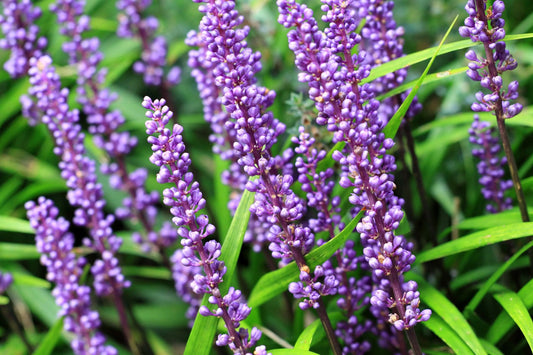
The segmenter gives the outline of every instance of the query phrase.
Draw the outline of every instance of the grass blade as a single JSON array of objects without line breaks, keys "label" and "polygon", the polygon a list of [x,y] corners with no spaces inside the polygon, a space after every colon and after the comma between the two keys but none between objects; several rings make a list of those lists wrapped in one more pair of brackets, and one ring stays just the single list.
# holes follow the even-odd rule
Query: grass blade
[{"label": "grass blade", "polygon": [[427,282],[420,276],[410,272],[406,278],[416,281],[418,283],[418,287],[422,300],[431,308],[433,312],[440,316],[445,323],[461,338],[474,354],[487,354],[480,342],[474,331],[461,312],[457,309],[455,305],[451,302],[441,293]]},{"label": "grass blade", "polygon": [[442,340],[457,354],[464,354],[466,355],[474,353],[470,349],[465,343],[458,335],[439,315],[433,314],[430,319],[422,324],[430,330]]},{"label": "grass blade", "polygon": [[0,231],[14,232],[19,233],[34,234],[35,232],[31,226],[30,227],[29,221],[8,216],[0,216]]},{"label": "grass blade", "polygon": [[452,241],[440,245],[418,254],[415,263],[418,264],[475,249],[504,241],[509,240],[527,237],[533,234],[533,222],[515,223],[507,225],[495,227],[476,232]]},{"label": "grass blade", "polygon": [[267,351],[273,355],[320,355],[320,354],[306,350],[296,349],[276,349],[272,350]]},{"label": "grass blade", "polygon": [[40,253],[36,249],[35,245],[22,244],[10,243],[0,243],[0,260],[23,260],[40,259]]},{"label": "grass blade", "polygon": [[529,345],[531,350],[533,351],[533,320],[529,314],[528,310],[520,298],[516,293],[508,291],[510,292],[506,292],[495,294],[494,297],[511,317],[521,330],[525,337]]},{"label": "grass blade", "polygon": [[33,352],[33,355],[48,355],[52,354],[55,347],[61,336],[61,334],[63,327],[64,317],[59,318],[48,332],[43,340],[40,344],[38,348]]},{"label": "grass blade", "polygon": [[496,272],[494,272],[478,291],[465,308],[466,315],[470,312],[474,312],[475,309],[479,304],[491,287],[503,274],[520,256],[530,248],[533,247],[533,240],[523,247],[510,258],[501,266],[500,266]]},{"label": "grass blade", "polygon": [[459,16],[457,15],[448,29],[446,33],[442,39],[438,47],[437,47],[423,73],[418,80],[406,99],[403,102],[389,122],[383,130],[384,133],[387,138],[394,138],[399,128],[401,123],[404,116],[425,79],[435,59],[443,45],[444,42],[453,28]]},{"label": "grass blade", "polygon": [[[490,343],[495,344],[500,341],[507,332],[516,324],[506,312],[502,311],[500,314],[492,324],[488,331],[487,330],[486,338]],[[518,293],[518,295],[523,303],[527,309],[533,307],[533,280],[530,280],[527,284],[522,287]]]},{"label": "grass blade", "polygon": [[[224,277],[225,281],[220,286],[221,294],[224,295],[228,292],[230,282],[232,279],[240,252],[247,227],[250,214],[249,209],[254,200],[255,193],[245,191],[242,196],[241,200],[224,241],[221,252],[220,259],[224,261],[227,271]],[[205,355],[209,354],[215,335],[218,319],[215,317],[205,317],[198,314],[196,318],[185,349],[184,355]],[[208,301],[208,295],[205,295],[201,304],[211,308],[212,310],[212,306]]]}]

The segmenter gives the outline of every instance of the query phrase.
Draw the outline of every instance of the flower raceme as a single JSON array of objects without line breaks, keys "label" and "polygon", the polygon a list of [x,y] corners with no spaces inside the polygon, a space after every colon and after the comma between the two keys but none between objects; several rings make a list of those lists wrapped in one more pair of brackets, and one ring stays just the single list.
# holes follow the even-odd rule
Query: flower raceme
[{"label": "flower raceme", "polygon": [[[149,136],[147,141],[153,146],[150,161],[160,169],[157,175],[157,181],[162,184],[170,183],[174,185],[163,191],[163,203],[169,207],[173,216],[172,220],[177,227],[183,249],[177,251],[172,260],[181,262],[184,266],[203,270],[203,274],[197,272],[189,287],[198,295],[210,294],[209,302],[217,307],[213,312],[206,307],[200,307],[199,313],[204,316],[215,316],[224,319],[228,334],[219,334],[216,344],[220,346],[228,346],[237,354],[251,354],[247,351],[254,347],[261,336],[261,331],[254,327],[250,333],[244,328],[240,328],[240,323],[250,314],[250,309],[242,300],[241,292],[231,287],[226,295],[222,295],[219,287],[226,272],[226,268],[223,261],[218,259],[221,253],[221,244],[212,239],[204,243],[204,239],[214,234],[215,228],[209,221],[208,216],[200,213],[205,207],[206,202],[192,173],[188,171],[191,162],[181,135],[183,128],[176,123],[170,128],[166,127],[173,115],[163,99],[154,101],[145,96],[142,105],[147,110],[146,132]],[[266,350],[263,345],[255,348],[254,354],[266,355]],[[179,272],[182,268],[176,266],[173,270]],[[174,275],[175,279],[182,276]]]}]

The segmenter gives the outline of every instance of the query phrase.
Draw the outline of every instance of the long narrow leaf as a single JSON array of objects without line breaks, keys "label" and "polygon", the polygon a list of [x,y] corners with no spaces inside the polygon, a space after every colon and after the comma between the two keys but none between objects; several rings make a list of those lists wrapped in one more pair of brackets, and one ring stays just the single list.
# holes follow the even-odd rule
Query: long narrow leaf
[{"label": "long narrow leaf", "polygon": [[473,312],[479,304],[491,287],[503,274],[521,255],[533,246],[533,240],[523,247],[510,258],[501,266],[500,266],[496,272],[494,272],[478,291],[465,308],[465,312]]},{"label": "long narrow leaf", "polygon": [[482,231],[476,232],[425,251],[418,254],[415,263],[422,263],[479,248],[508,240],[523,238],[533,234],[533,222],[517,223],[487,229]]},{"label": "long narrow leaf", "polygon": [[427,282],[420,276],[410,272],[406,278],[411,279],[417,282],[422,301],[423,301],[431,308],[434,313],[438,314],[449,327],[455,331],[457,335],[461,338],[474,354],[487,354],[480,342],[474,331],[461,312],[457,309],[455,305],[451,302],[441,293]]},{"label": "long narrow leaf", "polygon": [[59,318],[48,332],[43,340],[40,344],[38,348],[33,352],[33,355],[48,355],[52,354],[55,347],[61,336],[61,334],[63,327],[64,317]]},{"label": "long narrow leaf", "polygon": [[[320,319],[317,319],[312,323],[304,329],[304,330],[299,336],[294,346],[294,349],[309,350],[311,346],[317,343],[326,337],[326,335]],[[340,312],[334,312],[332,313],[328,313],[328,317],[333,324],[344,318],[344,315]]]},{"label": "long narrow leaf", "polygon": [[[431,58],[435,52],[435,46],[415,53],[404,56],[383,64],[373,69],[368,77],[363,80],[363,82],[370,82],[380,77],[387,75],[387,74]],[[439,51],[439,55],[441,55],[479,45],[479,43],[475,43],[470,40],[461,40],[444,45]],[[533,38],[533,33],[524,33],[526,34],[512,35],[506,35],[505,42],[524,39]]]},{"label": "long narrow leaf", "polygon": [[[292,262],[281,269],[273,271],[261,277],[250,294],[248,305],[253,308],[262,304],[285,291],[290,283],[298,280],[299,272],[297,265]],[[345,242],[354,229],[357,223],[364,213],[362,210],[339,234],[322,246],[314,250],[307,255],[305,259],[311,269],[321,264],[331,257]]]},{"label": "long narrow leaf", "polygon": [[[255,193],[245,191],[242,196],[238,207],[224,241],[221,252],[220,259],[224,261],[227,270],[224,279],[227,280],[220,285],[221,294],[226,294],[229,288],[229,284],[235,271],[236,264],[238,259],[247,227],[250,214],[249,209],[254,200]],[[215,335],[218,318],[214,317],[205,317],[199,314],[196,317],[195,322],[185,349],[184,355],[205,355],[209,354]],[[203,306],[212,307],[208,301],[208,295],[205,295],[202,302]]]},{"label": "long narrow leaf", "polygon": [[275,349],[267,351],[273,355],[321,355],[307,350],[296,349]]},{"label": "long narrow leaf", "polygon": [[425,79],[435,59],[443,45],[443,44],[454,26],[459,16],[457,15],[448,29],[446,33],[439,44],[425,69],[423,73],[418,80],[406,99],[402,103],[383,131],[387,138],[394,138],[404,116]]},{"label": "long narrow leaf", "polygon": [[15,232],[20,233],[33,234],[35,233],[33,229],[27,220],[20,219],[8,216],[0,216],[0,231]]},{"label": "long narrow leaf", "polygon": [[457,354],[464,354],[466,355],[474,353],[470,349],[465,343],[458,335],[439,315],[433,314],[429,320],[422,323],[426,327],[430,330],[442,340]]},{"label": "long narrow leaf", "polygon": [[512,292],[505,292],[503,293],[499,293],[494,295],[494,297],[511,317],[515,322],[521,330],[525,337],[529,345],[531,350],[533,351],[533,320],[529,314],[528,310],[520,298],[516,293]]},{"label": "long narrow leaf", "polygon": [[40,253],[36,249],[35,245],[22,244],[10,243],[0,243],[0,260],[23,260],[40,259]]},{"label": "long narrow leaf", "polygon": [[[488,331],[487,330],[486,338],[490,343],[495,344],[500,341],[507,332],[515,325],[516,325],[508,314],[503,310],[500,314],[492,324]],[[526,284],[522,287],[518,293],[518,295],[523,303],[528,310],[533,306],[533,279]]]}]

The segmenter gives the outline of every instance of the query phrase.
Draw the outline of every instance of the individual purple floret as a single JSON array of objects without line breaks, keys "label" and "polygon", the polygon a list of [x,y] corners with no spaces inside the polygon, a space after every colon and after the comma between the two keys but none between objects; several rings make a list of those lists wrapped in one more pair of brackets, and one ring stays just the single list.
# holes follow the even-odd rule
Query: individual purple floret
[{"label": "individual purple floret", "polygon": [[[237,354],[251,354],[247,351],[255,346],[262,334],[255,326],[250,333],[244,328],[240,328],[240,323],[250,314],[250,309],[241,299],[241,292],[231,287],[226,295],[222,295],[219,286],[226,272],[224,262],[218,259],[221,253],[221,244],[213,240],[203,241],[215,232],[215,227],[210,223],[207,215],[199,213],[205,208],[206,202],[192,173],[188,171],[191,163],[189,155],[185,150],[182,135],[183,128],[176,123],[171,129],[166,127],[173,115],[166,105],[164,99],[152,101],[149,97],[145,97],[142,104],[147,110],[146,116],[150,119],[146,122],[148,141],[153,146],[150,161],[160,169],[157,175],[157,181],[162,184],[169,183],[175,185],[163,191],[163,203],[170,207],[174,223],[178,228],[178,233],[182,238],[183,251],[177,251],[171,260],[180,262],[186,267],[203,269],[204,274],[196,273],[190,287],[198,295],[210,294],[209,302],[217,307],[212,312],[206,307],[200,307],[199,313],[203,315],[221,317],[224,321],[229,334],[220,334],[216,343],[220,346],[228,346]],[[265,346],[258,346],[253,353],[266,354]]]},{"label": "individual purple floret", "polygon": [[136,37],[140,39],[142,44],[142,49],[141,60],[135,62],[133,68],[135,72],[143,74],[144,82],[150,85],[161,85],[162,83],[166,86],[176,85],[180,80],[180,69],[177,67],[172,67],[164,79],[164,70],[168,49],[168,45],[166,39],[161,36],[154,36],[159,26],[158,20],[152,16],[144,17],[143,13],[151,3],[151,0],[118,0],[115,6],[122,12],[119,16],[119,25],[117,31],[118,37],[132,38]]},{"label": "individual purple floret", "polygon": [[120,294],[123,288],[128,287],[130,283],[123,276],[115,256],[123,241],[114,234],[111,226],[114,221],[113,215],[105,215],[103,210],[105,203],[101,186],[97,181],[95,162],[87,157],[83,141],[84,135],[78,122],[78,111],[69,109],[67,102],[68,96],[68,89],[62,88],[59,78],[52,64],[51,58],[47,56],[30,59],[30,84],[29,95],[21,98],[23,113],[34,124],[41,122],[45,124],[53,137],[55,142],[54,153],[59,156],[61,160],[59,164],[62,178],[66,180],[68,189],[67,197],[71,205],[75,207],[74,216],[74,223],[89,228],[92,239],[84,238],[84,244],[98,251],[102,258],[96,261],[92,268],[92,272],[95,276],[95,289],[99,295],[106,296],[111,293]]},{"label": "individual purple floret", "polygon": [[[357,19],[348,16],[351,1],[325,1],[322,10],[332,15],[326,17],[329,27],[323,32],[319,30],[311,9],[292,0],[278,0],[279,22],[286,27],[296,27],[288,33],[289,47],[295,54],[297,66],[300,70],[299,81],[309,84],[309,97],[315,101],[319,114],[317,122],[333,132],[334,142],[345,141],[346,147],[343,152],[335,151],[332,158],[349,169],[346,174],[340,178],[340,186],[354,190],[349,200],[354,206],[367,211],[357,226],[364,249],[364,255],[376,278],[381,280],[373,291],[371,303],[374,307],[385,307],[390,310],[389,323],[399,330],[405,330],[416,354],[422,353],[412,327],[417,323],[428,319],[432,311],[419,309],[419,298],[407,296],[414,292],[412,282],[404,283],[402,274],[408,270],[415,257],[411,254],[412,244],[406,242],[405,238],[394,234],[403,216],[401,208],[403,201],[394,195],[394,178],[392,174],[396,168],[394,157],[386,153],[395,143],[385,137],[382,130],[386,123],[378,117],[379,102],[374,99],[374,93],[369,85],[361,85],[360,81],[369,75],[370,67],[364,64],[365,52],[354,54],[352,50],[361,38],[354,32],[358,25]],[[377,294],[391,302],[378,302]]]},{"label": "individual purple floret", "polygon": [[485,122],[480,120],[478,115],[474,115],[474,120],[469,130],[470,138],[470,142],[479,147],[472,149],[472,154],[481,161],[477,165],[478,172],[480,176],[479,182],[482,186],[482,193],[487,202],[486,208],[488,212],[495,213],[512,208],[512,199],[504,196],[505,191],[512,187],[512,180],[503,180],[504,172],[503,167],[507,162],[505,157],[499,157],[501,147],[499,139],[494,133],[494,129],[490,127],[490,122]]},{"label": "individual purple floret", "polygon": [[485,49],[485,57],[477,55],[474,50],[469,50],[465,56],[470,62],[468,66],[467,74],[473,81],[479,81],[482,87],[488,90],[488,95],[481,91],[475,94],[478,102],[472,104],[472,110],[476,112],[487,112],[494,111],[499,119],[512,118],[522,111],[522,105],[518,103],[511,104],[510,101],[518,99],[518,81],[512,81],[507,87],[507,91],[505,91],[501,74],[506,71],[516,69],[517,63],[507,49],[504,41],[505,31],[503,27],[505,23],[502,14],[505,8],[504,2],[500,0],[495,1],[492,6],[487,9],[486,0],[468,0],[465,8],[469,16],[459,30],[461,36],[469,38],[474,42],[483,42]]},{"label": "individual purple floret", "polygon": [[0,48],[6,50],[10,50],[10,57],[4,65],[4,69],[9,73],[11,77],[18,77],[27,74],[30,65],[29,60],[33,57],[38,57],[42,55],[42,50],[47,46],[47,39],[38,35],[39,30],[35,22],[41,15],[41,11],[39,8],[32,6],[32,1],[28,0],[2,0],[3,11],[3,15],[0,15],[0,22],[5,38],[0,39]]},{"label": "individual purple floret", "polygon": [[125,158],[137,144],[137,138],[125,131],[119,133],[119,129],[125,121],[121,111],[109,109],[117,98],[117,94],[103,87],[107,73],[106,68],[98,69],[104,55],[99,50],[100,43],[97,37],[83,38],[84,34],[89,30],[89,17],[84,14],[85,0],[59,0],[51,5],[51,9],[57,16],[61,33],[69,38],[63,45],[63,50],[69,55],[69,64],[76,66],[78,74],[77,83],[77,100],[80,104],[89,124],[88,130],[93,136],[95,144],[100,148],[106,151],[110,159],[108,163],[103,163],[101,169],[103,173],[110,175],[110,183],[113,188],[125,191],[128,195],[116,212],[117,218],[139,221],[145,233],[134,232],[133,239],[141,245],[145,251],[153,250],[162,255],[164,264],[168,262],[163,250],[175,242],[177,238],[174,230],[169,223],[165,223],[159,232],[155,232],[155,219],[157,212],[156,206],[161,196],[156,192],[146,192],[145,183],[148,174],[146,169],[139,168],[128,174]]},{"label": "individual purple floret", "polygon": [[71,342],[71,346],[75,354],[84,355],[94,354],[111,355],[117,354],[116,348],[105,344],[105,337],[97,330],[100,325],[99,313],[91,309],[90,287],[81,285],[80,280],[87,261],[82,257],[77,257],[73,251],[74,243],[74,236],[68,232],[69,222],[58,216],[58,210],[51,200],[40,197],[37,203],[30,201],[25,204],[29,221],[36,232],[36,241],[37,249],[41,254],[40,262],[47,268],[47,279],[56,284],[51,294],[55,297],[56,303],[60,308],[59,317],[64,316],[64,329],[74,334],[74,338]]},{"label": "individual purple floret", "polygon": [[13,282],[13,278],[11,274],[12,273],[4,272],[0,272],[0,295],[4,293],[10,286]]}]

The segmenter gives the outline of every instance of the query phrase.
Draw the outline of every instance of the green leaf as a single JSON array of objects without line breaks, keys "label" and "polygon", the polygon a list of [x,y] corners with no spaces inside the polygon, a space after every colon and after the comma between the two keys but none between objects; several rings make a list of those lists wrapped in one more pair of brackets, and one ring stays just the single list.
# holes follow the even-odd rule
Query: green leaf
[{"label": "green leaf", "polygon": [[8,216],[0,216],[0,231],[15,232],[19,233],[34,234],[35,232],[27,220],[17,218]]},{"label": "green leaf", "polygon": [[[311,346],[317,343],[326,337],[326,332],[325,334],[324,328],[320,319],[317,319],[308,326],[303,331],[298,338],[294,346],[294,349],[309,350]],[[345,317],[341,312],[328,313],[330,321],[334,324]]]},{"label": "green leaf", "polygon": [[528,310],[520,298],[516,293],[508,291],[510,292],[506,292],[495,294],[494,297],[511,317],[521,330],[525,337],[529,345],[531,350],[533,351],[533,320],[529,314]]},{"label": "green leaf", "polygon": [[424,280],[421,276],[414,273],[408,273],[405,279],[411,279],[417,282],[422,301],[424,301],[431,309],[435,313],[440,316],[445,323],[454,331],[475,354],[487,354],[472,328],[463,315],[456,307],[453,303],[448,300],[444,295]]},{"label": "green leaf", "polygon": [[9,304],[9,298],[5,296],[1,295],[0,296],[0,306]]},{"label": "green leaf", "polygon": [[[214,215],[217,222],[217,228],[222,236],[226,235],[229,226],[231,222],[231,214],[228,206],[229,198],[231,194],[231,190],[228,185],[224,184],[221,179],[214,179],[213,183],[214,185],[214,200],[209,200],[215,203],[214,204],[216,213]],[[229,161],[225,160],[222,160],[219,154],[214,154],[215,170],[215,176],[220,176],[225,170],[229,168]]]},{"label": "green leaf", "polygon": [[35,245],[22,244],[10,243],[0,243],[0,260],[23,260],[40,259],[40,253],[36,249]]},{"label": "green leaf", "polygon": [[267,351],[273,355],[320,355],[320,354],[306,350],[296,349],[272,349],[274,350],[269,350]]},{"label": "green leaf", "polygon": [[41,288],[50,289],[51,285],[52,284],[48,281],[26,273],[20,273],[16,271],[12,272],[14,283],[14,284],[22,286],[27,286]]},{"label": "green leaf", "polygon": [[479,339],[488,354],[493,355],[504,355],[499,349],[490,343],[486,340],[482,338]]},{"label": "green leaf", "polygon": [[[383,64],[373,69],[372,70],[369,76],[362,81],[363,83],[370,82],[378,78],[398,70],[423,61],[430,58],[434,55],[436,47],[432,47],[415,53],[404,56]],[[443,45],[439,51],[439,55],[440,55],[480,45],[479,43],[475,43],[470,40],[462,40]],[[533,33],[524,33],[526,34],[512,35],[507,35],[504,41],[506,42],[524,39],[533,38]]]},{"label": "green leaf", "polygon": [[[252,308],[256,307],[262,304],[285,291],[290,283],[298,280],[299,272],[296,262],[292,262],[281,269],[270,272],[261,277],[253,289],[248,300],[248,305]],[[357,223],[363,215],[365,211],[360,211],[356,217],[336,236],[325,244],[306,255],[305,259],[308,265],[311,269],[321,264],[331,257],[345,242],[353,231]]]},{"label": "green leaf", "polygon": [[[238,207],[224,241],[219,259],[224,261],[227,269],[226,273],[224,277],[225,281],[220,286],[220,291],[222,295],[226,294],[229,288],[229,284],[233,276],[242,245],[243,240],[247,227],[250,214],[249,209],[253,202],[255,193],[245,191],[242,196]],[[184,355],[206,355],[210,352],[215,334],[218,318],[214,317],[205,317],[198,314],[194,322],[194,325],[186,345]],[[206,294],[203,299],[202,305],[213,308],[208,301],[209,295]]]},{"label": "green leaf", "polygon": [[419,253],[415,262],[418,264],[475,249],[490,245],[504,241],[526,237],[533,235],[533,222],[517,223],[490,228],[485,230],[473,233],[452,241],[442,244],[423,252]]},{"label": "green leaf", "polygon": [[52,354],[55,347],[61,336],[61,334],[63,327],[64,317],[59,318],[48,332],[43,340],[38,347],[33,353],[33,355],[48,355]]},{"label": "green leaf", "polygon": [[165,267],[160,267],[138,266],[124,266],[123,271],[125,276],[145,277],[149,278],[167,280],[171,279],[171,273],[169,269]]},{"label": "green leaf", "polygon": [[[502,339],[505,334],[516,324],[506,312],[503,310],[500,314],[492,324],[487,333],[485,337],[490,343],[495,344]],[[525,285],[519,290],[518,295],[523,303],[528,310],[533,306],[533,278]]]},{"label": "green leaf", "polygon": [[497,271],[492,274],[489,278],[478,291],[465,308],[465,312],[474,312],[475,309],[479,304],[491,287],[503,274],[523,253],[533,246],[533,241],[531,241],[524,246],[510,258],[501,266],[499,267]]},{"label": "green leaf", "polygon": [[455,24],[459,16],[457,15],[448,29],[446,33],[439,44],[424,71],[411,91],[408,96],[403,102],[389,122],[383,130],[384,133],[387,138],[394,138],[404,116],[425,79],[435,59],[443,45],[444,42],[448,36]]},{"label": "green leaf", "polygon": [[457,354],[474,354],[470,349],[454,330],[454,329],[447,324],[441,317],[433,313],[431,317],[428,321],[421,323],[430,330],[442,340]]}]

